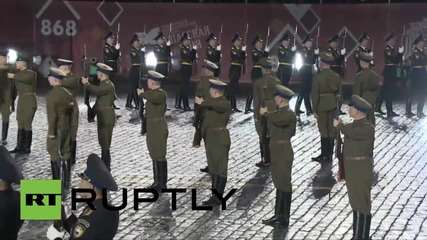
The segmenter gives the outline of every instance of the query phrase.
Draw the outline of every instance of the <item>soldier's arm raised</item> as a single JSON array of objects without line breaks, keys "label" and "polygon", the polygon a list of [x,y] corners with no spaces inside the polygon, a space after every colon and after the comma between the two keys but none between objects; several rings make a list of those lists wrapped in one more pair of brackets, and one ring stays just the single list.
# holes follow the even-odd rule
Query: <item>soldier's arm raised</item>
[{"label": "soldier's arm raised", "polygon": [[208,100],[204,100],[201,105],[203,107],[209,108],[217,112],[221,113],[229,111],[231,111],[231,107],[229,103],[226,101],[218,101],[211,99],[206,99]]},{"label": "soldier's arm raised", "polygon": [[279,110],[275,110],[277,111],[269,112],[265,113],[264,115],[267,119],[269,123],[273,124],[280,127],[284,127],[290,125],[294,122],[296,121],[295,115],[294,115],[290,112],[281,111]]},{"label": "soldier's arm raised", "polygon": [[156,105],[165,103],[166,101],[166,95],[161,91],[157,91],[153,90],[155,91],[146,91],[142,93],[141,94],[142,97],[146,99],[152,103]]},{"label": "soldier's arm raised", "polygon": [[366,124],[365,126],[355,128],[353,124],[355,123],[347,124],[343,124],[342,122],[337,125],[337,129],[343,133],[346,136],[351,139],[356,140],[363,140],[371,138],[372,134],[372,132],[374,132],[373,126],[367,123]]},{"label": "soldier's arm raised", "polygon": [[68,76],[64,78],[62,82],[62,86],[64,86],[64,87],[73,89],[77,88],[79,84],[78,81],[79,77],[76,75],[70,75],[72,76]]},{"label": "soldier's arm raised", "polygon": [[106,95],[110,93],[111,89],[110,88],[107,84],[101,84],[98,86],[90,84],[87,84],[87,89],[93,93],[94,94],[98,96]]},{"label": "soldier's arm raised", "polygon": [[57,125],[57,117],[58,119],[55,109],[54,97],[51,93],[47,95],[46,100],[47,119],[48,121],[48,136],[55,136],[56,138],[58,126]]},{"label": "soldier's arm raised", "polygon": [[36,78],[36,76],[35,72],[31,71],[26,71],[24,72],[19,72],[16,74],[15,75],[13,79],[16,81],[26,84],[27,84],[31,85]]}]

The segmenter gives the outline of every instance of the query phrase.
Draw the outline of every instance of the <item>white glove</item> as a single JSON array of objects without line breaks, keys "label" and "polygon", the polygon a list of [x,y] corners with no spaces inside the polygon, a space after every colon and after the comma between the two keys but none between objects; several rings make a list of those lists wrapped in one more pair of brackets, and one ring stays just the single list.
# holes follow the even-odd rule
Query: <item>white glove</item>
[{"label": "white glove", "polygon": [[197,52],[195,57],[198,58],[198,54]]},{"label": "white glove", "polygon": [[369,63],[372,65],[374,65],[374,61],[373,60]]},{"label": "white glove", "polygon": [[291,49],[291,51],[296,51],[296,46],[293,46]]},{"label": "white glove", "polygon": [[166,44],[167,46],[171,46],[171,41],[169,39]]},{"label": "white glove", "polygon": [[374,56],[374,54],[372,50],[369,54],[372,56]]},{"label": "white glove", "polygon": [[219,44],[216,49],[218,50],[216,51],[221,51],[221,44]]},{"label": "white glove", "polygon": [[399,47],[398,51],[399,53],[403,53],[404,51],[404,47],[402,46],[400,47]]},{"label": "white glove", "polygon": [[61,231],[61,232],[56,229],[53,225],[53,223],[48,229],[46,235],[46,237],[50,240],[55,240],[57,238],[63,239],[65,235],[65,232]]},{"label": "white glove", "polygon": [[343,49],[341,49],[340,53],[342,54],[340,55],[345,55],[346,53],[346,49],[344,47]]},{"label": "white glove", "polygon": [[118,51],[120,48],[120,44],[118,42],[115,47]]},{"label": "white glove", "polygon": [[246,51],[246,46],[245,44],[242,48],[242,51]]},{"label": "white glove", "polygon": [[140,50],[143,52],[147,51],[146,50],[146,47],[144,47]]},{"label": "white glove", "polygon": [[319,49],[315,49],[314,52],[317,56],[320,52],[320,50]]},{"label": "white glove", "polygon": [[69,205],[70,204],[65,203],[67,202],[62,202],[62,205],[64,209],[64,213],[67,220],[72,214],[71,209]]},{"label": "white glove", "polygon": [[265,52],[269,52],[269,50],[270,50],[268,46],[265,47]]},{"label": "white glove", "polygon": [[193,48],[195,50],[199,49],[198,48],[197,45],[194,45]]}]

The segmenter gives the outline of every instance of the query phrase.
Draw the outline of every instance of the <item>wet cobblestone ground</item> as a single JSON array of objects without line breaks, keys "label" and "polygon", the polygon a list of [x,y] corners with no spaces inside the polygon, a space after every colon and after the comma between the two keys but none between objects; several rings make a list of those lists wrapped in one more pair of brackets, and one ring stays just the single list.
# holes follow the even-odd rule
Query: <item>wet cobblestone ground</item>
[{"label": "wet cobblestone ground", "polygon": [[[313,181],[320,168],[319,164],[312,162],[311,157],[318,155],[320,150],[319,136],[314,118],[301,115],[302,126],[298,127],[296,136],[292,140],[295,153],[292,182],[294,189],[291,210],[290,229],[286,231],[263,225],[260,220],[270,217],[274,210],[275,190],[268,170],[259,170],[254,164],[260,159],[258,141],[251,114],[235,113],[229,125],[232,142],[230,153],[228,180],[226,192],[232,188],[239,189],[228,202],[228,209],[224,211],[217,209],[213,211],[191,211],[191,192],[178,194],[177,211],[170,211],[170,194],[164,194],[156,203],[140,203],[140,211],[133,211],[132,194],[128,206],[120,214],[119,230],[115,239],[350,239],[352,219],[345,183],[332,181],[323,186]],[[372,190],[372,218],[371,235],[373,239],[427,239],[427,180],[426,166],[427,162],[427,120],[402,116],[394,118],[391,122],[383,118],[377,117],[375,156],[375,170],[377,177]],[[169,131],[167,158],[169,167],[169,176],[168,187],[197,188],[197,198],[198,204],[209,197],[210,177],[198,170],[206,165],[206,160],[203,146],[197,149],[191,147],[194,129],[191,125],[192,113],[173,110],[167,112]],[[115,127],[112,145],[112,173],[121,188],[139,188],[147,186],[152,183],[152,166],[145,143],[145,137],[139,136],[140,125],[129,123],[129,111],[124,109],[123,96],[117,104],[123,108],[117,111],[122,116]],[[50,165],[46,145],[47,124],[44,97],[39,97],[39,105],[33,125],[34,130],[32,152],[27,158],[16,157],[28,179],[50,179]],[[72,173],[84,171],[86,158],[92,152],[101,154],[96,135],[96,123],[88,123],[86,117],[86,106],[80,105],[80,125],[78,135],[78,159]],[[26,221],[21,230],[19,239],[44,239],[47,228],[52,223],[45,221]],[[8,149],[14,148],[16,141],[16,113],[11,116],[11,123]],[[122,199],[119,193],[112,193],[113,204],[118,205]],[[396,112],[403,114],[404,106],[396,106]],[[335,160],[332,167],[334,175],[337,171],[337,164]],[[73,186],[77,185],[79,181],[73,174]],[[168,107],[173,108],[173,99],[170,98]]]}]

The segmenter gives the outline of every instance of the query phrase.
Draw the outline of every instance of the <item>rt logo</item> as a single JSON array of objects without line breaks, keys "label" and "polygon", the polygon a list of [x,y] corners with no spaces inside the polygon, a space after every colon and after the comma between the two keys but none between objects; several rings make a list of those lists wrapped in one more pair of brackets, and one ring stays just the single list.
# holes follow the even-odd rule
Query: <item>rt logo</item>
[{"label": "rt logo", "polygon": [[20,216],[21,220],[61,220],[61,180],[21,180],[20,204],[21,210]]}]

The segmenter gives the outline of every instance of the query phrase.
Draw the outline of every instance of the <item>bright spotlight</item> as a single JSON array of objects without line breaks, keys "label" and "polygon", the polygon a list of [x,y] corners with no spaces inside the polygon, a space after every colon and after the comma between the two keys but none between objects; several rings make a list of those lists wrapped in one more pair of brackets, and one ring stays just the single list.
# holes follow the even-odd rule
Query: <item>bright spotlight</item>
[{"label": "bright spotlight", "polygon": [[154,52],[149,52],[146,56],[146,65],[147,67],[155,69],[155,68],[157,64],[157,60],[155,56]]},{"label": "bright spotlight", "polygon": [[7,63],[12,64],[14,64],[16,62],[18,55],[16,50],[10,49],[8,50],[7,59]]},{"label": "bright spotlight", "polygon": [[296,53],[295,56],[295,58],[294,67],[299,71],[302,66],[303,66],[303,62],[302,55],[300,53]]}]

